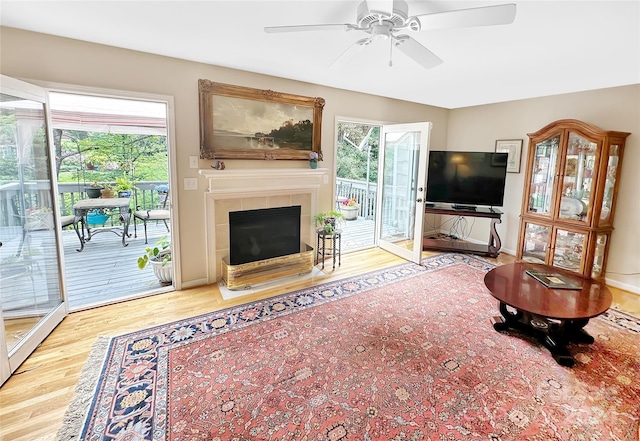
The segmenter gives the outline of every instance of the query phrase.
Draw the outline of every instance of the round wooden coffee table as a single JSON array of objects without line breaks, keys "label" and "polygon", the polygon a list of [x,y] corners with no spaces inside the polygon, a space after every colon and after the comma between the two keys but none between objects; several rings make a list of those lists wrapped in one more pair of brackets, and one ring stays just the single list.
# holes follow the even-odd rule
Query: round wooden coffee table
[{"label": "round wooden coffee table", "polygon": [[[489,291],[500,303],[499,308],[501,315],[493,326],[499,332],[515,329],[535,337],[549,350],[556,361],[563,366],[573,366],[575,361],[565,346],[570,342],[593,343],[593,337],[586,333],[583,328],[591,318],[603,313],[612,305],[612,294],[603,282],[580,278],[573,273],[548,266],[523,262],[517,262],[496,267],[485,275],[484,282]],[[555,289],[549,288],[526,273],[527,269],[560,274],[579,285],[579,289]]]}]

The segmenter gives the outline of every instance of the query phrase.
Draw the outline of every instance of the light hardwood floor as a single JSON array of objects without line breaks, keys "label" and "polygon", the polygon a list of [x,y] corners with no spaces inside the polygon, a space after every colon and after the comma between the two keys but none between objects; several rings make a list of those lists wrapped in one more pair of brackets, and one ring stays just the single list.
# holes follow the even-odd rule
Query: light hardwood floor
[{"label": "light hardwood floor", "polygon": [[[53,440],[62,423],[64,415],[73,395],[75,386],[93,343],[100,336],[114,336],[268,297],[278,294],[402,263],[404,260],[379,249],[372,249],[342,255],[342,265],[334,271],[325,266],[325,274],[233,300],[224,301],[216,284],[182,291],[172,292],[70,314],[0,389],[0,441],[44,441]],[[640,315],[640,296],[614,289],[614,303],[629,312]],[[496,261],[505,263],[512,262],[514,258],[503,253]],[[425,252],[425,256],[436,254]]]}]

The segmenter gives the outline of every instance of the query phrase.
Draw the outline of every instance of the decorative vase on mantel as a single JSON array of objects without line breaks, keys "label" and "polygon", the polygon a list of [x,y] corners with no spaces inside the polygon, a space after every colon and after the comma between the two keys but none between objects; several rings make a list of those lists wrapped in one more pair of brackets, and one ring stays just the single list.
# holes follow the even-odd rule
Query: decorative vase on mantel
[{"label": "decorative vase on mantel", "polygon": [[319,156],[317,152],[311,151],[309,154],[309,164],[311,169],[316,169],[318,165]]}]

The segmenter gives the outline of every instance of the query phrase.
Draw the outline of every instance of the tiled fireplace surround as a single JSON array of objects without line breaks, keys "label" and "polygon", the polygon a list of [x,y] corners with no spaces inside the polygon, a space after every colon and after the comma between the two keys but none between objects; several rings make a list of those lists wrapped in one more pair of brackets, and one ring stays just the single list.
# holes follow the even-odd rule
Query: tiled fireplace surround
[{"label": "tiled fireplace surround", "polygon": [[229,212],[246,210],[301,205],[301,241],[315,247],[315,237],[313,219],[317,209],[321,185],[329,182],[328,169],[296,169],[202,170],[198,171],[209,180],[208,190],[205,194],[206,238],[208,283],[220,282],[220,261],[229,255]]}]

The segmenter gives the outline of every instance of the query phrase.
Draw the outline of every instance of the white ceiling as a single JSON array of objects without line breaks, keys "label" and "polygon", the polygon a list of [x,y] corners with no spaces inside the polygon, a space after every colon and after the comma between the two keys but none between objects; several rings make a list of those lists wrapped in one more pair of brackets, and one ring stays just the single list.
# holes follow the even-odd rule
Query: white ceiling
[{"label": "white ceiling", "polygon": [[[455,108],[640,83],[640,1],[517,1],[517,12],[513,25],[424,31],[410,34],[445,61],[442,65],[426,71],[396,49],[393,54],[393,67],[389,67],[389,45],[382,42],[371,45],[342,70],[331,70],[327,68],[339,54],[363,35],[355,32],[336,31],[266,34],[262,27],[301,24],[355,23],[358,1],[269,1],[10,1],[0,0],[0,24],[7,26],[253,72],[448,108]],[[409,1],[409,15],[506,3],[510,1]]]}]

